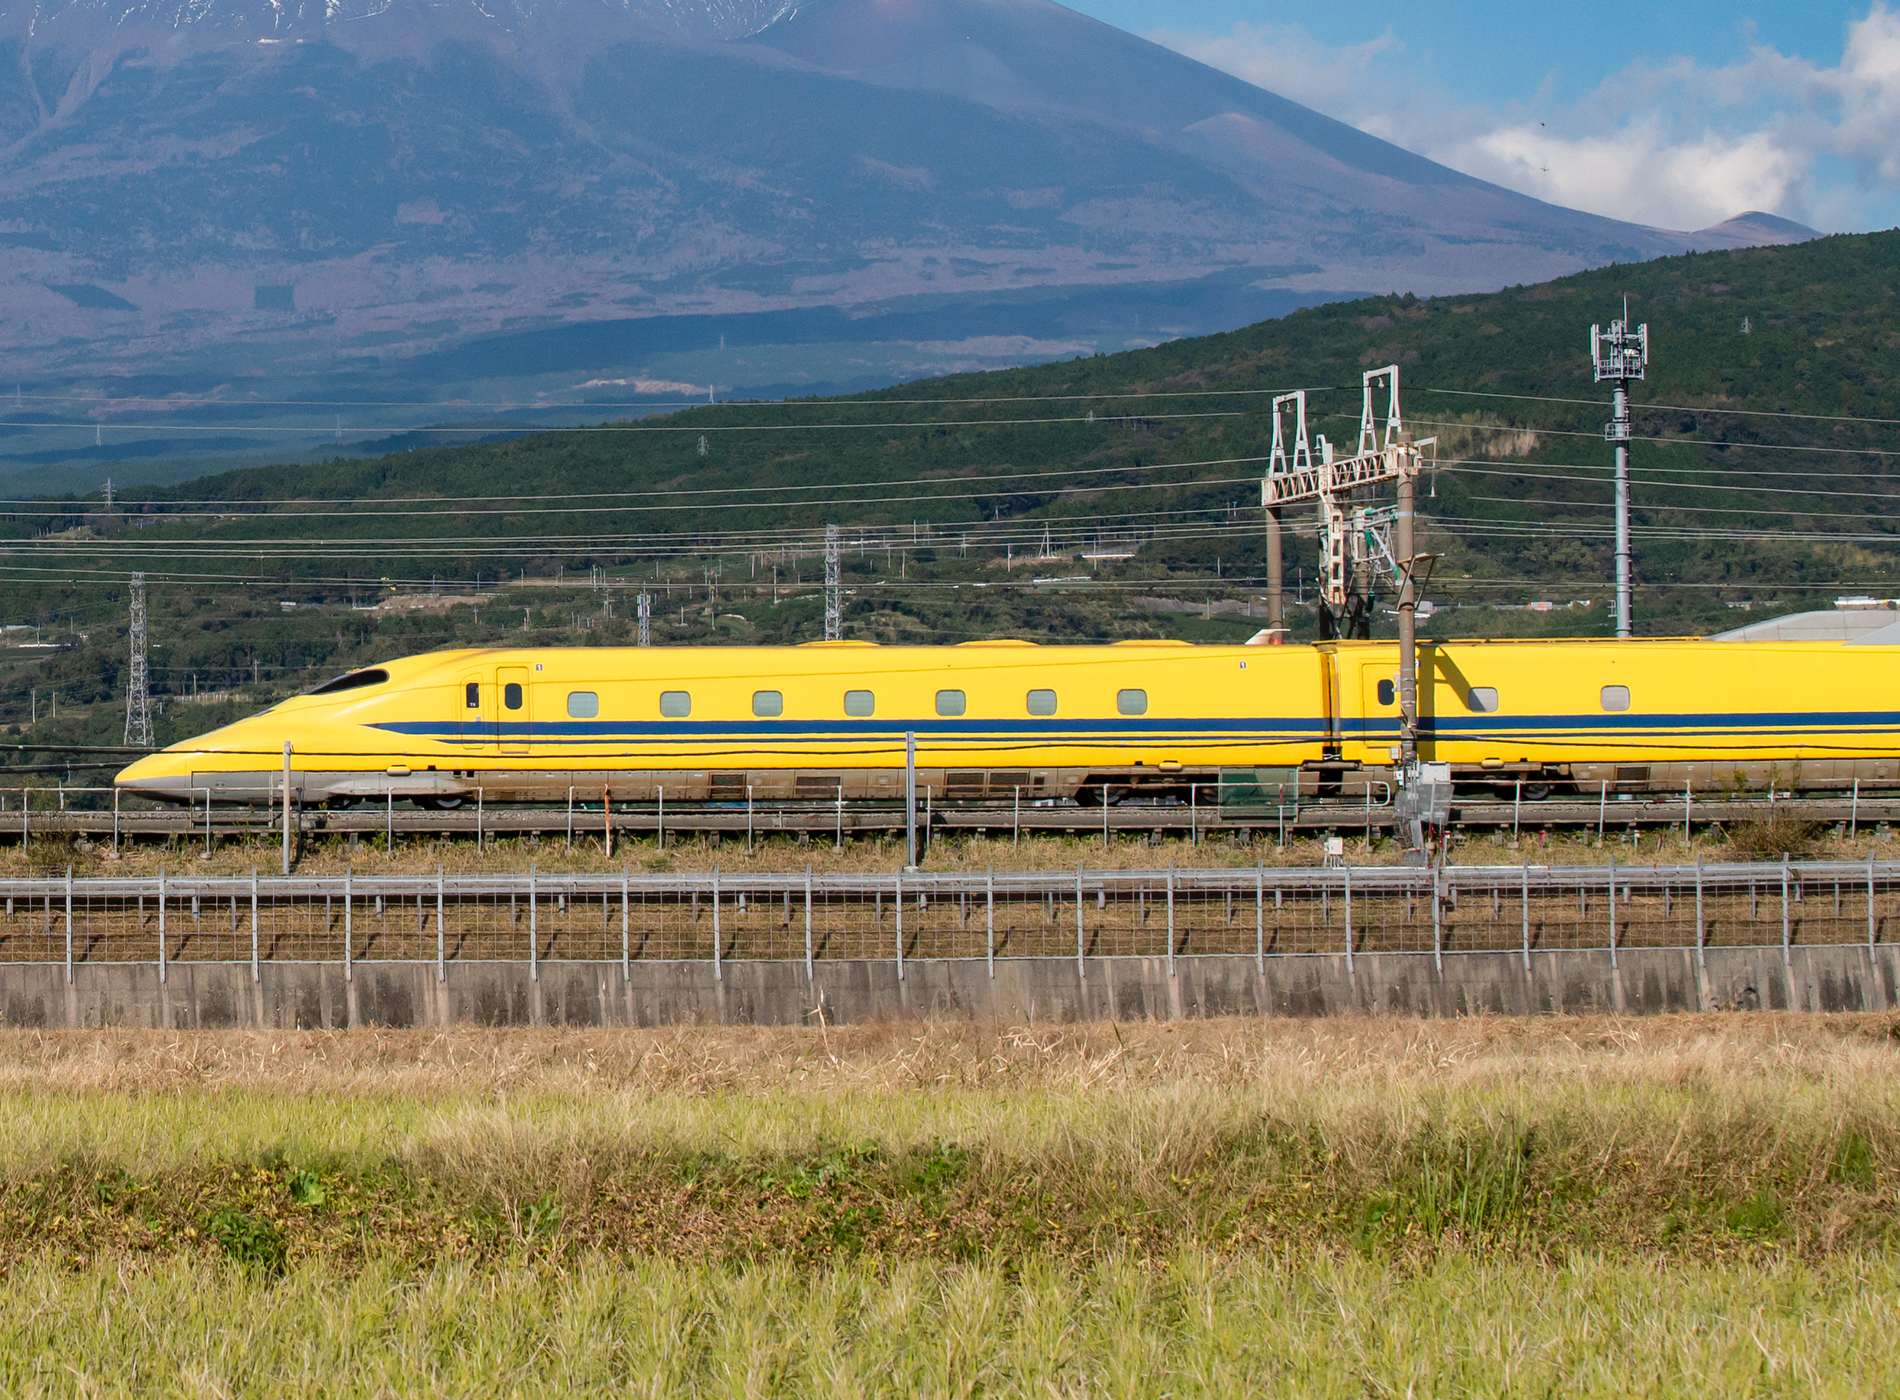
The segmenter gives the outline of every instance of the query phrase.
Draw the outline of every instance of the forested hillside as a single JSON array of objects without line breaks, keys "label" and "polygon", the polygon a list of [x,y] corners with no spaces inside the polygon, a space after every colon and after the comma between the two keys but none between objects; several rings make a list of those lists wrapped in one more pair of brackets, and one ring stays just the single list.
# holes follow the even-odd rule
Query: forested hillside
[{"label": "forested hillside", "polygon": [[[1308,386],[1318,431],[1348,443],[1356,430],[1362,369],[1398,362],[1412,430],[1439,436],[1442,467],[1426,498],[1436,634],[1603,630],[1609,571],[1607,388],[1591,384],[1587,332],[1629,307],[1652,327],[1652,376],[1636,390],[1637,620],[1643,632],[1698,631],[1852,592],[1898,593],[1888,481],[1900,453],[1900,404],[1893,393],[1900,233],[1644,262],[1484,296],[1371,299],[1322,307],[1218,336],[1016,371],[933,381],[851,399],[697,407],[668,417],[295,469],[231,472],[132,500],[19,503],[0,523],[8,538],[0,622],[40,627],[41,650],[7,649],[6,720],[26,720],[40,690],[35,736],[113,737],[124,646],[125,578],[135,568],[150,576],[155,681],[173,733],[201,728],[211,709],[175,698],[196,687],[239,709],[359,659],[463,641],[630,642],[637,589],[654,594],[654,641],[806,640],[819,634],[820,533],[827,522],[846,527],[847,635],[884,640],[1011,634],[1046,640],[1147,635],[1244,638],[1260,625],[1258,481],[1268,443],[1267,394]],[[1312,543],[1304,534],[1288,556],[1311,573]],[[58,691],[61,719],[49,727],[45,695]]]}]

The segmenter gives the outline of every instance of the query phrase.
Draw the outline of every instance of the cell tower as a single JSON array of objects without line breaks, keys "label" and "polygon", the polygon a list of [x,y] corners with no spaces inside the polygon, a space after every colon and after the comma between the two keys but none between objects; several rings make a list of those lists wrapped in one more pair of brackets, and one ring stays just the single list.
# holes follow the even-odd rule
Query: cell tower
[{"label": "cell tower", "polygon": [[130,580],[129,653],[124,743],[129,746],[150,747],[153,741],[147,658],[148,636],[143,572],[134,572]]},{"label": "cell tower", "polygon": [[1614,446],[1615,580],[1615,633],[1620,639],[1631,636],[1631,553],[1629,515],[1629,445],[1631,430],[1628,383],[1644,379],[1649,351],[1647,324],[1631,327],[1626,297],[1622,319],[1611,322],[1607,332],[1593,323],[1591,330],[1591,347],[1595,382],[1613,383],[1613,419],[1605,426],[1605,438]]},{"label": "cell tower", "polygon": [[825,534],[824,638],[828,641],[842,640],[841,555],[841,545],[838,527],[828,523]]},{"label": "cell tower", "polygon": [[651,626],[651,594],[642,591],[637,597],[637,644],[642,647],[650,646]]}]

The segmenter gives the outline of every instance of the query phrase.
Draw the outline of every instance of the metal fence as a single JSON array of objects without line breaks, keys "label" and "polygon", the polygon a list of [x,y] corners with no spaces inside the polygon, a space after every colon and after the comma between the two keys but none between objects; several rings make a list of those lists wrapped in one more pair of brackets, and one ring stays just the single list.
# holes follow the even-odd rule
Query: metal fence
[{"label": "metal fence", "polygon": [[1469,952],[1619,949],[1879,943],[1900,908],[1900,862],[1864,861],[1679,866],[1333,867],[1011,873],[520,875],[59,878],[0,880],[0,963],[124,963],[231,962],[338,961],[347,969],[371,961],[520,961],[698,961],[715,970],[736,959],[840,960],[925,958],[1188,957],[1210,954],[1268,957],[1396,952],[1443,957]]}]

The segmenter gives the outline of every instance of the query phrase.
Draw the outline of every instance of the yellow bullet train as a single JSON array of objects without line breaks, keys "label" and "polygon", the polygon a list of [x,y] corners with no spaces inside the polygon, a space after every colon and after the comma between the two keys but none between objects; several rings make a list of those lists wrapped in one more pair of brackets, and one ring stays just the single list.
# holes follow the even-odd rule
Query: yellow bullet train
[{"label": "yellow bullet train", "polygon": [[[565,797],[638,801],[888,797],[902,794],[909,734],[919,781],[938,797],[1109,801],[1183,794],[1190,782],[1282,795],[1345,791],[1388,778],[1398,750],[1397,649],[1393,642],[1215,646],[1149,641],[1062,647],[1003,640],[935,647],[839,642],[768,648],[487,648],[438,651],[356,670],[259,714],[135,761],[116,777],[121,790],[178,801],[270,802],[289,789],[304,804],[394,796],[432,806]],[[1529,795],[1608,783],[1622,792],[1778,784],[1788,789],[1900,784],[1900,645],[1690,639],[1421,642],[1420,757],[1449,763],[1462,790],[1519,785]]]}]

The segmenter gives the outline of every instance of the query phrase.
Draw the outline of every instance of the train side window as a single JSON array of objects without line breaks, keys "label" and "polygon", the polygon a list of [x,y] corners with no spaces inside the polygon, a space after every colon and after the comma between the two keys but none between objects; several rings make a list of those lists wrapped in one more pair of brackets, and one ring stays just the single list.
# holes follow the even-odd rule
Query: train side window
[{"label": "train side window", "polygon": [[1376,692],[1378,705],[1387,706],[1395,703],[1396,692],[1394,682],[1389,679],[1380,679],[1377,684]]},{"label": "train side window", "polygon": [[1600,695],[1601,709],[1607,712],[1623,712],[1630,710],[1631,698],[1629,687],[1622,685],[1609,685],[1601,688]]},{"label": "train side window", "polygon": [[1026,696],[1026,707],[1028,715],[1037,716],[1051,716],[1057,714],[1057,695],[1053,689],[1031,689]]},{"label": "train side window", "polygon": [[1122,689],[1117,692],[1116,702],[1118,714],[1129,716],[1145,715],[1148,708],[1148,698],[1145,689]]},{"label": "train side window", "polygon": [[518,683],[511,682],[504,685],[503,698],[504,707],[511,711],[517,711],[523,708],[523,687]]},{"label": "train side window", "polygon": [[663,691],[660,696],[659,708],[662,716],[670,718],[684,718],[691,715],[691,699],[689,691]]},{"label": "train side window", "polygon": [[597,718],[600,710],[598,693],[588,691],[572,691],[567,695],[567,713],[570,718],[581,719],[590,719]]},{"label": "train side window", "polygon": [[875,710],[875,701],[873,692],[866,690],[849,690],[844,693],[843,706],[845,714],[850,717],[871,717]]},{"label": "train side window", "polygon": [[783,713],[783,701],[782,692],[774,690],[762,690],[753,692],[752,706],[755,717],[780,717]]},{"label": "train side window", "polygon": [[938,715],[952,717],[965,715],[967,704],[965,692],[958,690],[941,690],[936,693],[936,711]]},{"label": "train side window", "polygon": [[469,710],[480,710],[480,683],[471,681],[465,684],[465,708]]},{"label": "train side window", "polygon": [[1470,687],[1466,697],[1466,708],[1473,713],[1493,713],[1499,709],[1499,695],[1497,689],[1492,687]]}]

